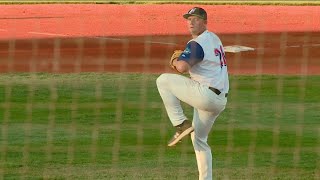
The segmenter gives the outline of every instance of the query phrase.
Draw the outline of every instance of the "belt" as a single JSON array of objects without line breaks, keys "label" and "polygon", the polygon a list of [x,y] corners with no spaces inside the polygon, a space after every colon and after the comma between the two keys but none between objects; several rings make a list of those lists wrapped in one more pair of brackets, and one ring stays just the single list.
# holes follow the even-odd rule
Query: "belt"
[{"label": "belt", "polygon": [[[218,95],[222,94],[221,93],[221,91],[215,88],[211,87],[209,87],[209,89]],[[226,93],[225,96],[226,98],[228,95],[228,93]]]}]

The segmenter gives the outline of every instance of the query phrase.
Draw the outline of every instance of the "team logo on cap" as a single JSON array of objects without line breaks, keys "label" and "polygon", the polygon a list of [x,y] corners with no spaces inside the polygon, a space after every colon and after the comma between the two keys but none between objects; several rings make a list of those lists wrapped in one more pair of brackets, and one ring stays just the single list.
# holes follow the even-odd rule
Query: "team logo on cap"
[{"label": "team logo on cap", "polygon": [[196,8],[194,8],[192,9],[187,13],[191,14],[195,12]]}]

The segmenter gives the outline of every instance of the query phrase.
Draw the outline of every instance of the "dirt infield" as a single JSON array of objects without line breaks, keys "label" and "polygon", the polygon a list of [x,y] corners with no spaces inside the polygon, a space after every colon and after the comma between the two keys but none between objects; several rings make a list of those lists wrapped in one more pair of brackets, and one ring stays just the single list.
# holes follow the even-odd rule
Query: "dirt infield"
[{"label": "dirt infield", "polygon": [[[156,73],[170,70],[166,64],[174,49],[182,49],[190,37],[185,26],[185,22],[180,16],[194,5],[128,5],[33,5],[13,6],[0,6],[0,72],[54,72],[58,73],[83,72],[139,72]],[[209,21],[208,29],[217,33],[225,45],[243,45],[255,48],[255,50],[236,54],[228,53],[227,57],[230,74],[320,74],[320,11],[320,7],[270,6],[203,6],[207,9]]]}]

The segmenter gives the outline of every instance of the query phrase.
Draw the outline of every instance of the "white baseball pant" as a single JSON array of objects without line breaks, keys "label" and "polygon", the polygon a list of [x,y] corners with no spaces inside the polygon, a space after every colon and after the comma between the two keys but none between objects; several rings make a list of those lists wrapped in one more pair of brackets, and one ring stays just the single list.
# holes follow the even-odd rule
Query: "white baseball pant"
[{"label": "white baseball pant", "polygon": [[216,118],[225,108],[227,101],[224,92],[218,95],[210,90],[209,87],[182,75],[166,73],[159,76],[156,81],[159,92],[170,120],[173,126],[177,126],[187,119],[179,102],[182,101],[194,107],[193,122],[194,131],[191,135],[192,142],[194,147],[197,162],[200,180],[212,180],[212,155],[210,146],[207,143],[208,135]]}]

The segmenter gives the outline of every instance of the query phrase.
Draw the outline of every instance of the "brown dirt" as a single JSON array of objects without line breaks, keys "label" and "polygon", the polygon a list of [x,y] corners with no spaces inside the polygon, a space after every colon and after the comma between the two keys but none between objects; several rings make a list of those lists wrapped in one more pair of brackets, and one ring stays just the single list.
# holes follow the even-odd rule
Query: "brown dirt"
[{"label": "brown dirt", "polygon": [[[181,15],[195,5],[51,5],[9,5],[0,7],[0,72],[52,72],[59,73],[82,72],[142,72],[151,73],[170,72],[168,65],[168,60],[174,49],[183,49],[190,37],[187,32],[185,25]],[[231,74],[304,74],[309,75],[320,74],[320,8],[312,6],[212,6],[202,6],[207,10],[209,19],[208,29],[217,33],[225,45],[242,45],[256,48],[255,51],[244,52],[235,54],[227,53],[228,68]]]},{"label": "brown dirt", "polygon": [[[114,39],[92,38],[36,39],[30,40],[0,41],[0,72],[51,72],[60,73],[83,72],[140,72],[151,73],[170,72],[168,65],[168,61],[174,49],[183,49],[185,44],[189,40],[190,36],[145,36],[143,37],[119,37]],[[231,74],[304,74],[309,75],[316,74],[320,75],[320,50],[319,52],[320,33],[276,33],[272,34],[259,34],[219,35],[225,45],[239,44],[256,48],[256,50],[239,53],[227,53],[228,68]]]}]

